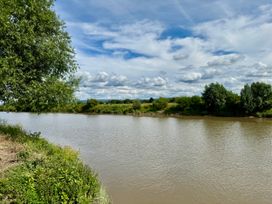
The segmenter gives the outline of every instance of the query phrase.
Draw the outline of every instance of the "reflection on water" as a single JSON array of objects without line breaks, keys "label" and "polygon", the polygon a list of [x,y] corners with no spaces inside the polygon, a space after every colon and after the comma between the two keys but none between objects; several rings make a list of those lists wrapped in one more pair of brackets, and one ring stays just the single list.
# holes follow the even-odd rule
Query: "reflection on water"
[{"label": "reflection on water", "polygon": [[13,124],[20,124],[25,128],[32,131],[41,131],[44,136],[52,142],[63,145],[70,145],[79,151],[83,160],[98,172],[114,203],[119,204],[178,204],[182,203],[191,204],[270,204],[272,199],[272,121],[257,119],[215,118],[184,118],[180,119],[170,118],[154,118],[119,116],[96,116],[65,114],[43,114],[39,115],[24,113],[0,113],[0,118],[4,119]]}]

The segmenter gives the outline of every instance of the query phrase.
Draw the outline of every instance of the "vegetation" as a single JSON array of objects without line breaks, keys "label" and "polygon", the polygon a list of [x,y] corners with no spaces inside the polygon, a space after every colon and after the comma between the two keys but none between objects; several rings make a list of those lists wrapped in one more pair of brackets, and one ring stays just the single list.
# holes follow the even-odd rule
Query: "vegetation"
[{"label": "vegetation", "polygon": [[51,144],[41,138],[39,133],[27,133],[17,126],[10,126],[1,122],[0,127],[0,134],[5,135],[10,140],[22,144],[23,148],[17,154],[18,164],[8,169],[8,170],[1,174],[0,181],[0,200],[5,203],[108,203],[106,196],[102,194],[101,187],[96,175],[78,159],[78,154],[69,148],[61,148]]},{"label": "vegetation", "polygon": [[82,106],[82,112],[86,112],[91,111],[91,109],[98,105],[100,103],[95,99],[90,99],[85,102],[87,103]]},{"label": "vegetation", "polygon": [[132,113],[133,111],[132,104],[99,104],[90,110],[90,113],[103,114],[125,114]]},{"label": "vegetation", "polygon": [[230,116],[242,116],[253,115],[261,117],[271,117],[272,101],[272,90],[271,85],[259,82],[248,84],[241,90],[241,94],[239,95],[228,90],[221,84],[217,83],[212,83],[206,86],[201,96],[166,98],[143,100],[132,101],[132,103],[127,103],[128,100],[111,100],[93,107],[89,112],[98,113],[130,114],[139,113],[156,113],[158,112],[166,114],[196,115],[207,115]]},{"label": "vegetation", "polygon": [[[76,112],[87,111],[96,105],[92,100],[86,104],[76,103],[74,93],[79,81],[73,78],[73,74],[77,69],[77,65],[74,59],[74,53],[69,36],[65,29],[65,25],[58,17],[53,9],[54,0],[0,0],[0,101],[2,105],[1,110],[37,112],[60,111],[70,111]],[[28,134],[19,127],[13,127],[6,124],[0,124],[0,133],[6,135],[8,139],[22,145],[23,149],[17,155],[17,165],[10,168],[0,175],[0,197],[1,203],[103,203],[101,196],[103,192],[95,174],[78,159],[78,155],[69,148],[61,148],[53,145],[40,138],[38,133]],[[104,203],[108,202],[106,198]]]},{"label": "vegetation", "polygon": [[205,106],[207,112],[214,115],[237,115],[236,112],[240,110],[239,105],[240,97],[236,94],[232,92],[227,90],[222,84],[216,83],[210,83],[212,84],[206,86],[202,95]]},{"label": "vegetation", "polygon": [[[51,112],[64,112],[79,113],[102,114],[126,114],[139,115],[143,114],[148,115],[160,114],[191,115],[205,115],[228,116],[246,116],[271,117],[272,107],[272,88],[270,84],[260,82],[256,82],[251,84],[246,84],[239,95],[228,90],[221,84],[217,83],[212,83],[206,86],[201,96],[191,96],[193,97],[186,96],[171,98],[162,98],[154,99],[152,98],[144,100],[132,100],[128,99],[122,100],[99,101],[95,99],[89,99],[85,102],[81,101],[71,101],[61,106],[55,106],[55,108],[51,109]],[[0,111],[20,111],[25,110],[33,112],[39,112],[32,105],[39,100],[32,99],[28,101],[29,106],[25,106],[24,108],[16,104],[5,104],[0,107]],[[43,104],[37,104],[37,106],[41,106],[39,110],[45,110]],[[55,94],[59,94],[57,90]]]},{"label": "vegetation", "polygon": [[247,85],[245,85],[243,89],[241,91],[241,105],[245,112],[248,113],[253,113],[265,111],[271,108],[272,108],[272,88],[270,84],[260,83],[262,82],[255,82],[257,83],[252,83],[251,86]]},{"label": "vegetation", "polygon": [[175,100],[177,104],[176,111],[177,112],[179,112],[185,115],[200,115],[205,114],[204,102],[202,98],[203,97],[198,96],[195,96],[191,97],[180,97]]},{"label": "vegetation", "polygon": [[141,108],[141,102],[138,100],[134,100],[132,105],[132,109],[135,110],[140,110]]},{"label": "vegetation", "polygon": [[70,45],[70,38],[67,32],[64,30],[65,26],[52,9],[54,0],[8,0],[10,1],[0,0],[0,81],[0,100],[9,107],[14,107],[19,111],[33,111],[37,112],[50,111],[54,108],[58,108],[68,103],[73,100],[73,94],[77,84],[76,81],[72,78],[72,74],[77,68],[74,58],[74,53],[73,49]]},{"label": "vegetation", "polygon": [[153,101],[152,104],[153,109],[156,111],[162,110],[166,108],[168,104],[168,100],[166,98],[162,98],[162,97],[158,99]]}]

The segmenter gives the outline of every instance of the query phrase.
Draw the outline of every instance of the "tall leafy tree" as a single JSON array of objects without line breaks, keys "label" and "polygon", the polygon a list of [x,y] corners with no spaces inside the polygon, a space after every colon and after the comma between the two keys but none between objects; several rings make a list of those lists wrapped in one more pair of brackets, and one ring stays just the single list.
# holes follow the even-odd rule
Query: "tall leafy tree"
[{"label": "tall leafy tree", "polygon": [[245,85],[243,89],[241,91],[241,105],[243,108],[246,114],[253,113],[255,113],[259,111],[263,111],[267,109],[271,108],[272,96],[272,88],[270,84],[268,84],[261,82],[256,82],[249,85]]},{"label": "tall leafy tree", "polygon": [[225,108],[228,92],[222,84],[216,83],[212,83],[210,84],[205,86],[204,92],[202,94],[203,99],[207,110],[211,113],[218,113],[224,109]]},{"label": "tall leafy tree", "polygon": [[256,113],[258,111],[263,111],[263,110],[271,108],[271,104],[270,103],[272,99],[272,88],[270,84],[268,84],[261,82],[256,82],[251,84],[251,90],[254,97],[255,109]]},{"label": "tall leafy tree", "polygon": [[226,114],[231,115],[236,115],[241,114],[240,105],[240,96],[238,94],[231,92],[233,91],[229,91],[228,90],[226,99],[226,103],[225,106],[226,104],[225,110]]},{"label": "tall leafy tree", "polygon": [[[21,106],[24,107],[26,103],[31,104],[31,97],[41,95],[50,83],[50,85],[45,97],[34,97],[38,102],[33,104],[44,104],[42,110],[50,109],[52,105],[58,105],[67,100],[71,100],[73,94],[74,84],[68,82],[72,74],[77,68],[74,58],[74,51],[70,44],[71,42],[69,35],[65,30],[65,25],[58,17],[52,8],[55,0],[0,0],[0,100],[6,103],[22,103]],[[56,89],[62,90],[58,95],[53,90],[52,95],[49,90]],[[50,103],[55,100],[54,104]],[[35,109],[39,109],[38,105]],[[39,93],[36,91],[42,91]]]},{"label": "tall leafy tree", "polygon": [[254,97],[251,89],[250,85],[246,84],[243,89],[242,89],[240,94],[241,100],[241,106],[244,112],[247,114],[253,113],[255,109]]}]

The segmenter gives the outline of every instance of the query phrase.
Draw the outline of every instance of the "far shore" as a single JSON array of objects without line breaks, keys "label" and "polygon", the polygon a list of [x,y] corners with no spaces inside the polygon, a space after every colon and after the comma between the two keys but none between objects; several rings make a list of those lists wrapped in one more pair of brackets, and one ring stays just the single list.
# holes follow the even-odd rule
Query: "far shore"
[{"label": "far shore", "polygon": [[42,113],[24,112],[18,112],[0,111],[0,112],[7,113],[22,113],[41,114],[77,114],[95,116],[121,116],[140,117],[159,118],[168,118],[187,119],[207,119],[226,120],[231,120],[246,121],[244,120],[251,121],[272,121],[272,118],[268,117],[247,116],[226,116],[206,115],[191,115],[173,114],[157,113],[153,112],[145,113],[129,113],[125,114],[115,113],[80,113],[74,112],[76,113],[68,112],[46,112]]}]

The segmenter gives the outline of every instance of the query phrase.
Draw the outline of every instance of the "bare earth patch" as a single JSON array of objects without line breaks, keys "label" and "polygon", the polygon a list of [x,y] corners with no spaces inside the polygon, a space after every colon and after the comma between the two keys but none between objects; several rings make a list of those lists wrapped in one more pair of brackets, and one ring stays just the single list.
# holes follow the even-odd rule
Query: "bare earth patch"
[{"label": "bare earth patch", "polygon": [[23,146],[7,139],[3,136],[0,135],[0,173],[2,173],[9,168],[17,164],[18,164],[17,153],[21,151],[23,148]]}]

